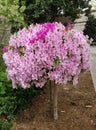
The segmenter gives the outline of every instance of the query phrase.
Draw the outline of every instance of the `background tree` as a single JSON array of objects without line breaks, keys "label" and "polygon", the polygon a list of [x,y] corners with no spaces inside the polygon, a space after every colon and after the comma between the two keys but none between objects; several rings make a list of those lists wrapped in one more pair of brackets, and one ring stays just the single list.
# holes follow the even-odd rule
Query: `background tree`
[{"label": "background tree", "polygon": [[22,0],[21,6],[19,3],[19,0],[12,0],[14,1],[10,0],[0,0],[0,25],[4,25],[2,26],[6,25],[7,26],[8,25],[9,27],[10,24],[14,26],[19,26],[24,25],[24,13],[23,13],[25,9],[25,4],[24,6],[25,2],[26,1]]},{"label": "background tree", "polygon": [[84,33],[84,34],[89,36],[89,38],[92,38],[95,43],[96,41],[96,19],[94,15],[90,15],[89,14],[88,19],[85,26]]},{"label": "background tree", "polygon": [[[81,13],[85,13],[86,15],[89,14],[91,8],[90,3],[89,5],[90,0],[76,0],[78,1],[74,0],[47,0],[49,1],[41,0],[35,0],[29,1],[31,0],[26,0],[26,6],[25,15],[25,19],[28,24],[35,23],[43,23],[47,21],[51,21],[51,22],[56,20],[56,17],[61,16],[70,16],[72,21],[73,21],[80,16]],[[23,0],[19,0],[21,1]]]},{"label": "background tree", "polygon": [[0,0],[0,31],[1,35],[0,36],[0,40],[1,42],[5,42],[6,40],[6,36],[5,36],[8,31],[8,35],[9,34],[8,29],[9,31],[11,26],[12,29],[15,28],[15,30],[21,27],[21,26],[25,26],[24,17],[24,13],[23,13],[25,9],[25,0],[22,0],[21,5],[19,4],[19,0],[12,0],[14,1],[10,0]]}]

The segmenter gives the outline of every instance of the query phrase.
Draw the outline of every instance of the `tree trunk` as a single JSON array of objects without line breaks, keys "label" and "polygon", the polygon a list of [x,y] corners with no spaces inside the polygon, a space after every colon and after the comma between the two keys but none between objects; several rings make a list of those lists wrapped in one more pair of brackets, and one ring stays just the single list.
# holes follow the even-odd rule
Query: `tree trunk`
[{"label": "tree trunk", "polygon": [[58,118],[58,109],[57,102],[58,92],[58,88],[57,84],[54,83],[54,87],[53,85],[54,89],[53,94],[53,108],[54,120],[57,120]]},{"label": "tree trunk", "polygon": [[53,115],[53,86],[52,81],[48,81],[50,82],[50,111],[52,117]]}]

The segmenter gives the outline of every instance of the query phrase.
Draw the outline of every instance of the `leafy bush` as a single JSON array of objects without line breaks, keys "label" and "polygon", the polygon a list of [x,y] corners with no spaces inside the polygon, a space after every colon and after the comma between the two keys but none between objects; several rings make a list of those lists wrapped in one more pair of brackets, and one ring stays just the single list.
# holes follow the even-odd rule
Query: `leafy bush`
[{"label": "leafy bush", "polygon": [[95,19],[94,15],[89,15],[88,20],[86,23],[84,31],[84,34],[89,36],[89,38],[92,38],[94,42],[95,41],[96,43],[96,17]]},{"label": "leafy bush", "polygon": [[4,119],[0,122],[0,130],[10,130],[10,129],[12,126],[12,122],[9,123],[8,120]]}]

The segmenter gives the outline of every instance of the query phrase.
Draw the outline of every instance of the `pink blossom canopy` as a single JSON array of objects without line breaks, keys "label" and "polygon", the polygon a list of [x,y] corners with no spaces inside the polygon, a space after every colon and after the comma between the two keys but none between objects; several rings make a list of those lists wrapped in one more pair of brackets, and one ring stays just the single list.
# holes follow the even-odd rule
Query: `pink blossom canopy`
[{"label": "pink blossom canopy", "polygon": [[72,81],[74,85],[78,83],[78,76],[82,70],[89,70],[90,68],[90,60],[89,45],[87,44],[88,38],[82,34],[84,33],[82,32],[78,32],[77,30],[71,29],[66,30],[65,26],[60,23],[55,22],[55,23],[36,24],[35,26],[31,25],[30,25],[28,29],[24,28],[15,34],[10,37],[9,46],[9,50],[4,52],[3,58],[7,67],[8,78],[12,80],[12,82],[13,88],[17,88],[18,85],[20,85],[24,88],[27,88],[34,84],[38,87],[42,87],[47,81],[48,80],[52,80],[56,82],[56,83],[65,84],[69,81]]}]

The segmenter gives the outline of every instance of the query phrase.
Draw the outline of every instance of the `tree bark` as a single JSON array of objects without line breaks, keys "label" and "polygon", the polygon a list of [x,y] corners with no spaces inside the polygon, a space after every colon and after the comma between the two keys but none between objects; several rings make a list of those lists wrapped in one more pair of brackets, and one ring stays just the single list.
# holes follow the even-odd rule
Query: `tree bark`
[{"label": "tree bark", "polygon": [[57,84],[54,83],[54,87],[53,85],[54,89],[53,94],[53,115],[54,113],[53,117],[54,115],[54,120],[57,120],[58,118],[58,105],[57,107],[58,103],[57,105],[58,101],[57,103],[58,93],[58,88]]},{"label": "tree bark", "polygon": [[53,85],[51,80],[50,82],[50,111],[52,117],[53,115]]}]

